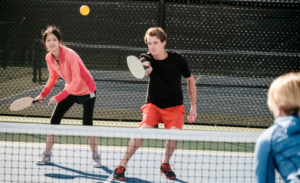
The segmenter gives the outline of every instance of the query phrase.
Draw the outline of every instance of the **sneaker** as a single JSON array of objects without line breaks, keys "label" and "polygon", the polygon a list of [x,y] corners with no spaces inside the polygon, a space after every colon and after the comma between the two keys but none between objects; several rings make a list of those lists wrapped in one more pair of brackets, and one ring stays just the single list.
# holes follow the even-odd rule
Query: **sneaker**
[{"label": "sneaker", "polygon": [[50,151],[44,150],[42,154],[41,154],[39,158],[36,162],[37,165],[44,165],[51,162],[51,157],[52,153]]},{"label": "sneaker", "polygon": [[92,156],[92,161],[93,167],[99,168],[100,166],[101,168],[101,156],[97,153],[93,153]]},{"label": "sneaker", "polygon": [[126,170],[127,169],[121,166],[117,166],[114,171],[114,179],[117,180],[126,180],[124,173],[125,173]]},{"label": "sneaker", "polygon": [[174,165],[170,165],[169,163],[161,163],[160,171],[161,175],[162,173],[166,179],[176,179],[176,175],[175,174],[170,167]]}]

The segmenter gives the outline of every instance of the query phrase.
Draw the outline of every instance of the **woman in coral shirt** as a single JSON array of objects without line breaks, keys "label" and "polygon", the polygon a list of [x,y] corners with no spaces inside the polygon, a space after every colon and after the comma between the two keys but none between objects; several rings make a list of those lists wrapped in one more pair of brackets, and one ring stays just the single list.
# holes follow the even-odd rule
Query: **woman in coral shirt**
[{"label": "woman in coral shirt", "polygon": [[[49,52],[46,56],[46,60],[49,73],[49,78],[46,85],[38,97],[33,100],[41,100],[37,103],[42,103],[44,98],[48,95],[54,86],[58,77],[58,75],[65,80],[65,87],[63,91],[51,98],[48,104],[56,104],[56,106],[51,117],[51,124],[56,125],[60,124],[62,118],[74,103],[83,104],[83,125],[93,125],[93,113],[96,96],[96,85],[91,75],[76,52],[62,45],[62,40],[60,30],[54,26],[49,26],[43,33],[43,42],[45,49]],[[51,163],[51,152],[56,136],[54,135],[47,135],[46,148],[37,161],[37,165]],[[92,151],[92,162],[94,167],[101,167],[100,158],[98,152],[97,137],[87,137]]]}]

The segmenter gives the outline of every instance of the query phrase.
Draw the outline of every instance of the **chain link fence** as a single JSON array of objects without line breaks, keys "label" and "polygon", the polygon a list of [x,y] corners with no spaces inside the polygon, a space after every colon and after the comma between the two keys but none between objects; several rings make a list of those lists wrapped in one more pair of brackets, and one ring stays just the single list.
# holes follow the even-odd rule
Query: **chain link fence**
[{"label": "chain link fence", "polygon": [[[97,97],[94,118],[99,119],[125,121],[140,121],[142,117],[141,106],[145,103],[148,79],[136,80],[127,69],[126,58],[129,54],[137,56],[148,50],[143,40],[144,34],[149,27],[162,26],[168,35],[168,39],[166,48],[179,52],[185,56],[191,68],[196,81],[197,89],[197,107],[198,117],[195,124],[260,127],[266,127],[272,125],[273,117],[266,104],[268,87],[275,78],[285,73],[299,71],[300,41],[300,2],[291,0],[265,1],[252,0],[246,1],[209,1],[167,0],[163,1],[123,0],[92,0],[88,1],[66,0],[1,0],[0,13],[0,79],[0,115],[11,115],[45,117],[51,116],[54,107],[45,104],[33,106],[18,112],[9,111],[9,105],[16,99],[27,96],[35,97],[40,93],[48,78],[48,73],[45,60],[46,52],[43,47],[41,31],[49,25],[57,25],[63,33],[64,44],[78,53],[93,76],[97,86]],[[64,117],[78,119],[82,117],[82,106],[74,105]],[[188,115],[190,108],[190,103],[186,83],[183,79],[184,104]],[[60,78],[48,97],[48,99],[64,89],[64,81]],[[79,12],[79,8],[83,5],[88,5],[91,9],[89,16],[82,16]]]}]

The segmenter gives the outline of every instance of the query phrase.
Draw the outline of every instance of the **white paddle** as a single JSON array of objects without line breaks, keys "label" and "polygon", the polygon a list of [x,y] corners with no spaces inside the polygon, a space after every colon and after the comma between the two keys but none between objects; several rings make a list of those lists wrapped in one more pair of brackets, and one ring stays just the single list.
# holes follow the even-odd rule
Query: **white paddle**
[{"label": "white paddle", "polygon": [[150,67],[148,66],[144,66],[143,64],[137,57],[133,56],[128,56],[127,59],[127,64],[130,71],[133,76],[138,79],[143,79],[143,78],[145,75],[145,70]]},{"label": "white paddle", "polygon": [[[42,100],[35,101],[33,101],[33,98],[29,97],[23,97],[25,98],[18,99],[13,102],[10,106],[10,110],[12,111],[16,111],[23,110],[23,109],[28,107],[32,105],[33,104],[37,103],[38,102]],[[43,100],[45,99],[41,99]]]}]

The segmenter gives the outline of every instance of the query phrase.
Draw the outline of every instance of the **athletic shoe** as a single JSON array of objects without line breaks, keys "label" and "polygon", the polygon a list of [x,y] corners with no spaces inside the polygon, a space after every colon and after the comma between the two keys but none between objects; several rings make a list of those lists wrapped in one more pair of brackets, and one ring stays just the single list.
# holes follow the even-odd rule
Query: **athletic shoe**
[{"label": "athletic shoe", "polygon": [[97,153],[93,153],[92,156],[92,161],[93,167],[99,168],[100,166],[101,168],[101,156]]},{"label": "athletic shoe", "polygon": [[170,167],[172,166],[168,163],[161,163],[160,171],[161,175],[162,173],[166,179],[176,179],[176,175],[175,174]]},{"label": "athletic shoe", "polygon": [[126,180],[124,173],[125,173],[126,170],[127,169],[121,166],[117,166],[114,171],[114,179],[117,180]]},{"label": "athletic shoe", "polygon": [[39,158],[36,162],[37,165],[44,165],[51,162],[51,157],[52,153],[50,151],[44,150],[42,154],[41,154]]}]

